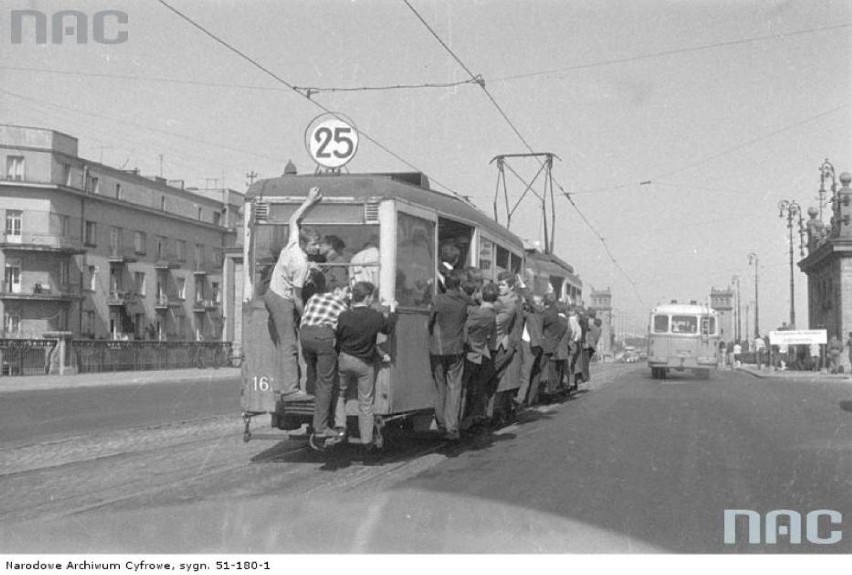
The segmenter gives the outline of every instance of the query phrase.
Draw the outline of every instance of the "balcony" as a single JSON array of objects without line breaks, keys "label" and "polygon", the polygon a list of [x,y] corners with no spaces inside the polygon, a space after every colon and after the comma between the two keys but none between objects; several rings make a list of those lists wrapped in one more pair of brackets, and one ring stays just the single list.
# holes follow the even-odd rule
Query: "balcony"
[{"label": "balcony", "polygon": [[172,295],[161,295],[156,298],[154,305],[155,310],[165,311],[170,309],[170,308],[182,306],[184,302],[176,296]]},{"label": "balcony", "polygon": [[137,296],[135,293],[129,291],[117,290],[110,290],[107,298],[107,302],[108,306],[124,306],[130,300]]},{"label": "balcony", "polygon": [[59,302],[76,300],[82,297],[80,293],[79,286],[75,284],[71,284],[64,286],[54,286],[41,282],[37,282],[31,285],[9,284],[5,281],[0,280],[0,299],[7,300],[34,301],[55,301]]},{"label": "balcony", "polygon": [[8,250],[53,252],[69,254],[80,254],[86,252],[81,239],[63,235],[33,232],[24,232],[20,234],[11,234],[4,232],[0,232],[0,248]]},{"label": "balcony", "polygon": [[154,268],[158,270],[166,270],[177,269],[181,267],[180,263],[176,255],[171,253],[163,253],[165,254],[160,254],[154,263]]},{"label": "balcony", "polygon": [[196,263],[193,273],[195,275],[207,275],[218,274],[222,272],[222,264],[209,260],[203,260]]},{"label": "balcony", "polygon": [[109,263],[130,263],[138,261],[138,256],[136,253],[134,248],[123,248],[119,246],[111,246],[108,258]]},{"label": "balcony", "polygon": [[203,313],[209,311],[217,310],[220,304],[216,300],[210,299],[204,299],[202,300],[197,300],[193,305],[193,312],[199,313]]}]

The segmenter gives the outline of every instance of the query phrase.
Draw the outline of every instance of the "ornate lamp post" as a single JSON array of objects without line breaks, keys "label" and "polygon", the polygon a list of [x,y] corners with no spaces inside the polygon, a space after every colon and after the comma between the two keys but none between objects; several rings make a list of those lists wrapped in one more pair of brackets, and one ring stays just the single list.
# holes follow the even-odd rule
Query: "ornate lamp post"
[{"label": "ornate lamp post", "polygon": [[779,213],[779,217],[783,219],[786,215],[788,231],[789,251],[790,281],[790,327],[795,328],[794,275],[794,247],[793,232],[794,224],[798,222],[798,231],[800,242],[800,255],[804,258],[804,239],[805,229],[800,205],[794,200],[782,200],[778,203]]},{"label": "ornate lamp post", "polygon": [[758,287],[758,266],[759,262],[757,253],[752,252],[748,254],[748,259],[749,265],[754,265],[755,271],[755,276],[754,287],[755,291],[754,314],[754,326],[755,338],[760,337],[759,322],[759,310]]},{"label": "ornate lamp post", "polygon": [[[820,187],[818,191],[819,211],[819,218],[822,222],[823,214],[823,207],[832,201],[836,197],[837,183],[834,166],[826,159],[819,169],[820,173]],[[831,197],[827,202],[824,198],[827,192],[825,185],[826,181],[830,179],[831,181]]]},{"label": "ornate lamp post", "polygon": [[736,341],[741,340],[741,316],[740,293],[740,275],[733,275],[731,281],[736,284],[737,289],[736,292],[736,306],[734,312],[734,337]]}]

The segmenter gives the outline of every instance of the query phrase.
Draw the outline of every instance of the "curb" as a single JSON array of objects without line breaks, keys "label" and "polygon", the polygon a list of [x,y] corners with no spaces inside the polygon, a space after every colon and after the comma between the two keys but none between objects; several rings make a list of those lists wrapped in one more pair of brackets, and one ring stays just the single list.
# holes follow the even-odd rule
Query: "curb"
[{"label": "curb", "polygon": [[184,370],[156,371],[148,372],[104,372],[63,376],[23,376],[5,377],[0,380],[0,394],[33,391],[71,389],[101,387],[124,387],[132,385],[150,385],[222,381],[240,378],[240,368],[227,368],[200,370],[191,368]]}]

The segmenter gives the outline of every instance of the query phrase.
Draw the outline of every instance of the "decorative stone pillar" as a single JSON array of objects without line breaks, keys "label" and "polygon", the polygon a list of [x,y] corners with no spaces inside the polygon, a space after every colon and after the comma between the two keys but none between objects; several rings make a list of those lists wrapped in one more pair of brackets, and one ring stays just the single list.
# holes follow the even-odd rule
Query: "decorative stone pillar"
[{"label": "decorative stone pillar", "polygon": [[48,362],[49,368],[48,373],[52,375],[56,374],[61,375],[72,375],[78,372],[72,341],[72,332],[67,331],[44,332],[43,337],[57,340],[57,343],[51,351],[49,355]]}]

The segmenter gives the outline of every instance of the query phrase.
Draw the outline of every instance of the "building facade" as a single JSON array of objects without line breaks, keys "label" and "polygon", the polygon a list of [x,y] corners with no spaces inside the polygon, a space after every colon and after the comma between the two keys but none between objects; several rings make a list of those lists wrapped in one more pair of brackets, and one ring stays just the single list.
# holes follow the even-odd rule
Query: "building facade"
[{"label": "building facade", "polygon": [[711,306],[719,315],[719,325],[721,341],[727,343],[734,340],[735,336],[734,290],[730,287],[722,289],[711,288],[710,300]]},{"label": "building facade", "polygon": [[[226,326],[239,316],[238,298],[230,299],[238,269],[233,254],[240,252],[237,230],[241,225],[242,195],[232,190],[186,190],[181,183],[121,170],[79,157],[77,138],[48,129],[0,125],[0,220],[4,225],[0,239],[0,267],[4,272],[0,288],[1,338],[41,337],[47,331],[69,331],[76,338],[182,340],[224,340],[229,334]],[[231,254],[231,262],[226,266],[226,254]]]},{"label": "building facade", "polygon": [[[843,172],[840,176],[841,186],[832,197],[832,215],[829,223],[825,224],[817,218],[819,210],[813,207],[808,211],[810,218],[807,223],[808,255],[797,264],[808,277],[809,329],[826,329],[828,337],[836,336],[845,343],[852,328],[852,186],[852,175]],[[849,369],[847,354],[843,354],[844,362]]]}]

